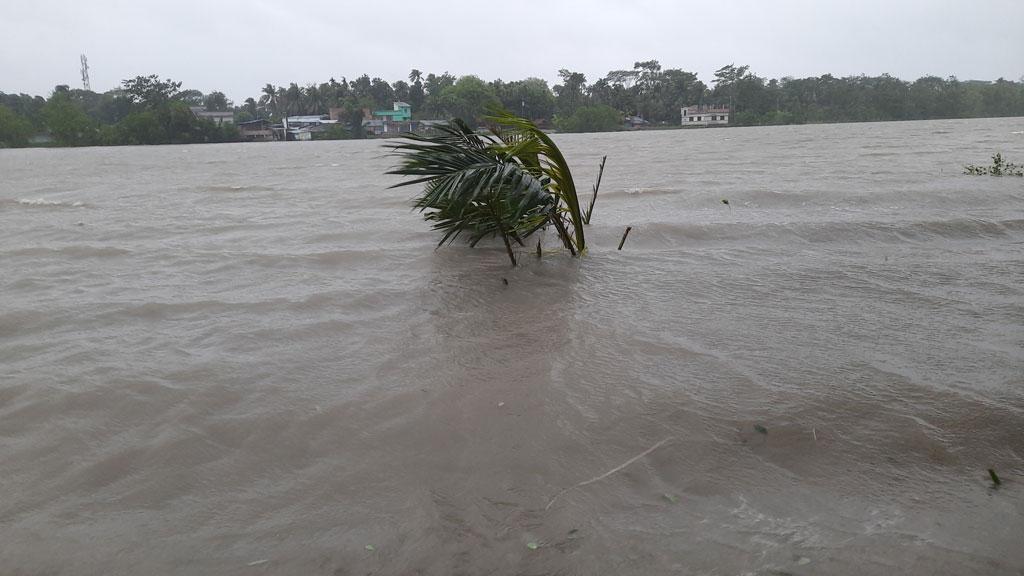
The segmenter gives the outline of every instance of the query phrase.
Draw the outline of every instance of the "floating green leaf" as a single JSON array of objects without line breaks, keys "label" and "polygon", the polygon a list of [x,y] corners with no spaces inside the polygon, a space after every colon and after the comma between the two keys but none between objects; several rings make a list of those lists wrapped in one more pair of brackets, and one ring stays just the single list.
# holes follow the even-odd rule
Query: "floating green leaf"
[{"label": "floating green leaf", "polygon": [[994,485],[998,486],[1001,485],[1001,481],[999,477],[993,468],[988,468],[988,472],[992,481],[993,481]]},{"label": "floating green leaf", "polygon": [[759,424],[755,424],[754,426],[754,430],[762,434],[767,434],[768,432],[767,428]]},{"label": "floating green leaf", "polygon": [[665,493],[664,495],[663,493],[663,498],[672,503],[677,503],[679,500],[678,496],[671,494]]},{"label": "floating green leaf", "polygon": [[369,551],[375,551],[375,547],[373,545],[369,544],[368,543],[365,547],[366,550]]},{"label": "floating green leaf", "polygon": [[526,545],[527,549],[534,550],[538,549],[539,545],[535,542],[528,542]]}]

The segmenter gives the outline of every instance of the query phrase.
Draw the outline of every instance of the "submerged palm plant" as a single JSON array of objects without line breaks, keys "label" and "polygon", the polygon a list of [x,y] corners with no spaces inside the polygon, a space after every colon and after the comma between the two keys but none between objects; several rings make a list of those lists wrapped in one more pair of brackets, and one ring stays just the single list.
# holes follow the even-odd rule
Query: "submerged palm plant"
[{"label": "submerged palm plant", "polygon": [[424,184],[423,192],[415,199],[414,204],[443,236],[438,246],[452,242],[464,235],[472,247],[486,237],[500,236],[514,267],[516,260],[512,242],[523,245],[526,237],[549,225],[553,226],[564,246],[574,255],[585,252],[584,218],[569,167],[560,151],[548,135],[531,122],[504,111],[496,111],[486,119],[492,123],[492,135],[476,133],[460,120],[439,126],[435,135],[406,134],[404,142],[393,148],[401,159],[399,165],[387,173],[414,177],[395,186]]}]

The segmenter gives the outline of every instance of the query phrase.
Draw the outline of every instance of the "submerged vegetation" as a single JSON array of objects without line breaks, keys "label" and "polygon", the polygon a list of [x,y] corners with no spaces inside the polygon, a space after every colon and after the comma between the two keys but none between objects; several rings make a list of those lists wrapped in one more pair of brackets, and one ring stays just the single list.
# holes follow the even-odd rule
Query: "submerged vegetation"
[{"label": "submerged vegetation", "polygon": [[1024,165],[1020,165],[1013,163],[1008,163],[1002,158],[1001,153],[996,153],[992,158],[993,163],[989,166],[966,165],[964,168],[964,174],[975,175],[1006,176],[1011,176],[1024,177]]},{"label": "submerged vegetation", "polygon": [[392,147],[400,160],[399,165],[387,173],[413,177],[393,187],[424,184],[423,190],[413,204],[443,235],[438,246],[453,242],[462,235],[472,247],[485,238],[498,236],[502,240],[513,266],[517,264],[513,242],[523,246],[530,235],[550,225],[565,248],[575,256],[586,251],[584,226],[593,207],[583,213],[569,166],[561,152],[549,136],[530,121],[502,110],[494,112],[485,118],[491,125],[490,135],[476,132],[459,118],[439,127],[434,135],[405,134],[405,141]]}]

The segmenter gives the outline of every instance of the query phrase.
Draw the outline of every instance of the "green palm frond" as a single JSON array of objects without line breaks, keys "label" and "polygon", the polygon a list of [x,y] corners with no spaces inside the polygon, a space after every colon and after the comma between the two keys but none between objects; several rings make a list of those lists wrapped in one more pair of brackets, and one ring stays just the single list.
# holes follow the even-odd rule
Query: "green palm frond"
[{"label": "green palm frond", "polygon": [[403,142],[393,147],[394,154],[400,158],[399,164],[387,173],[412,177],[392,187],[422,184],[423,190],[413,204],[442,236],[439,246],[464,236],[472,247],[483,238],[497,236],[502,239],[514,266],[516,261],[511,246],[512,240],[523,244],[523,239],[545,226],[553,225],[564,244],[574,254],[584,251],[583,219],[569,167],[554,142],[531,122],[502,111],[495,111],[489,119],[495,124],[493,136],[476,133],[459,119],[438,127],[434,135],[405,134]]},{"label": "green palm frond", "polygon": [[559,149],[552,139],[532,122],[502,110],[495,110],[487,119],[501,128],[500,133],[505,141],[514,143],[512,148],[519,147],[529,148],[529,162],[534,163],[550,180],[549,191],[565,203],[565,211],[569,214],[573,227],[573,243],[577,252],[582,253],[586,248],[582,214],[573,178],[567,162]]}]

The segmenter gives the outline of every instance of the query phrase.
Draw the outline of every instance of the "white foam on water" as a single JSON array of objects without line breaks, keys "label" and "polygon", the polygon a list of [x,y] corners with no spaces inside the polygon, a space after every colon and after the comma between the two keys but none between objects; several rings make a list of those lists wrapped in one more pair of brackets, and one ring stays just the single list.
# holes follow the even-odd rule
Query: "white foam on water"
[{"label": "white foam on water", "polygon": [[18,199],[16,203],[26,206],[41,206],[64,207],[81,207],[85,205],[81,201],[67,202],[63,201],[49,200],[42,198],[38,198],[36,199]]}]

